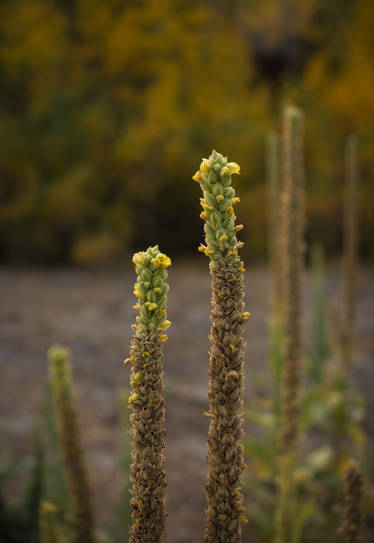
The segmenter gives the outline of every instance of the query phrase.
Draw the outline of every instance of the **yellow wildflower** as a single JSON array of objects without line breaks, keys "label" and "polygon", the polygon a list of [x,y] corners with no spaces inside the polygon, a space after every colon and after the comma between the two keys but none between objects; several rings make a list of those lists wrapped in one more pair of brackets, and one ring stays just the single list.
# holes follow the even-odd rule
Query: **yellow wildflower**
[{"label": "yellow wildflower", "polygon": [[201,181],[202,183],[202,179],[200,171],[197,171],[192,177],[193,180],[200,183]]},{"label": "yellow wildflower", "polygon": [[210,166],[207,160],[208,159],[203,159],[200,165],[200,171],[204,173],[208,173],[210,169]]},{"label": "yellow wildflower", "polygon": [[171,259],[167,256],[164,254],[161,253],[156,256],[158,257],[153,258],[152,261],[151,261],[155,268],[163,267],[165,268],[171,266]]},{"label": "yellow wildflower", "polygon": [[139,287],[138,283],[135,283],[134,288],[134,292],[133,290],[134,295],[138,298],[142,298],[143,295],[139,288]]},{"label": "yellow wildflower", "polygon": [[231,162],[227,164],[227,166],[229,170],[229,174],[231,175],[235,174],[239,174],[240,172],[240,166],[235,162]]},{"label": "yellow wildflower", "polygon": [[158,305],[156,303],[150,302],[146,302],[145,304],[150,311],[152,311],[156,309],[157,309]]},{"label": "yellow wildflower", "polygon": [[144,253],[142,252],[138,252],[133,255],[132,261],[136,266],[144,264],[146,257]]},{"label": "yellow wildflower", "polygon": [[160,327],[162,331],[163,331],[170,327],[171,323],[169,320],[165,320],[161,325],[161,327]]}]

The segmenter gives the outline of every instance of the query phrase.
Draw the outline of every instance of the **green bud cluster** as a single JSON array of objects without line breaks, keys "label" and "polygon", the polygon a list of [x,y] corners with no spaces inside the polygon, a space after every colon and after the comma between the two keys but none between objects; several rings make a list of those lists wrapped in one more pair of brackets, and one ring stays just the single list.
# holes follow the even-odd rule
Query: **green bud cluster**
[{"label": "green bud cluster", "polygon": [[200,184],[204,194],[200,201],[204,211],[200,215],[205,221],[204,231],[205,229],[206,246],[202,245],[198,249],[211,258],[211,268],[221,265],[223,260],[226,265],[233,265],[239,263],[238,251],[244,244],[237,241],[236,232],[242,229],[242,225],[235,225],[234,205],[241,200],[235,196],[235,191],[231,185],[231,175],[240,173],[240,166],[234,162],[228,162],[227,158],[213,150],[209,158],[203,159],[199,169],[192,178]]},{"label": "green bud cluster", "polygon": [[137,281],[134,287],[134,294],[138,298],[138,302],[134,307],[140,313],[136,319],[137,324],[133,325],[136,335],[139,336],[151,331],[155,331],[160,333],[165,330],[170,326],[170,322],[166,318],[166,303],[169,286],[166,282],[167,274],[166,268],[171,265],[171,261],[169,257],[159,251],[158,245],[147,248],[147,251],[141,252],[134,254],[133,259],[137,275]]},{"label": "green bud cluster", "polygon": [[50,367],[52,382],[55,388],[61,391],[64,391],[71,388],[72,384],[71,379],[71,351],[68,349],[60,345],[54,345],[49,349],[47,354],[51,364]]}]

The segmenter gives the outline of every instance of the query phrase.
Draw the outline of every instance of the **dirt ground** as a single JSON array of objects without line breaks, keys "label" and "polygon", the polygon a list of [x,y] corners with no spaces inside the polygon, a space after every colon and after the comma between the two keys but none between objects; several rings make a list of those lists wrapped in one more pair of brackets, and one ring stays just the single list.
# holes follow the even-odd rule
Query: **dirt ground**
[{"label": "dirt ground", "polygon": [[[119,499],[121,482],[117,461],[120,444],[119,411],[119,389],[128,385],[129,370],[121,363],[127,357],[131,326],[135,317],[132,287],[135,279],[133,271],[26,270],[3,268],[0,273],[0,432],[5,448],[14,459],[20,458],[30,449],[31,427],[44,400],[47,369],[45,353],[51,344],[58,342],[70,347],[74,354],[75,380],[84,433],[84,439],[99,520],[106,520],[111,503]],[[207,468],[205,463],[206,439],[208,420],[202,413],[207,410],[208,341],[210,301],[209,278],[206,266],[180,263],[171,268],[168,318],[172,321],[164,358],[167,395],[168,541],[175,543],[193,543],[202,541],[205,502],[204,485]],[[374,385],[374,284],[368,270],[363,270],[360,275],[357,330],[360,360],[355,372],[355,380],[365,397],[367,404],[366,428],[374,438],[374,398],[372,392]],[[252,315],[246,329],[246,366],[261,369],[266,367],[269,279],[264,268],[253,268],[246,273],[246,308]],[[330,268],[328,276],[328,299],[339,299],[340,282],[337,269]],[[307,337],[310,312],[310,288],[305,289],[305,333]],[[251,388],[246,382],[246,399],[250,402]]]}]

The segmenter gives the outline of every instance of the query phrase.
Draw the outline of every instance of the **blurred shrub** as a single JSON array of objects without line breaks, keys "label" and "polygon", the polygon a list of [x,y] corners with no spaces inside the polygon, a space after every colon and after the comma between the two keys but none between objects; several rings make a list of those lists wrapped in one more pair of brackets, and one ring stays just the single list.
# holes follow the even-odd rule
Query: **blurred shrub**
[{"label": "blurred shrub", "polygon": [[370,0],[351,2],[312,0],[280,2],[219,2],[188,0],[152,0],[148,2],[83,0],[5,0],[0,7],[0,179],[0,260],[5,261],[93,261],[111,258],[130,246],[167,242],[171,252],[187,251],[198,243],[200,230],[196,204],[196,188],[189,175],[205,149],[223,148],[242,165],[242,182],[251,226],[248,243],[252,256],[264,256],[265,246],[263,195],[264,134],[277,124],[279,105],[290,98],[305,109],[308,129],[308,190],[313,194],[309,236],[319,238],[327,231],[320,225],[329,224],[331,252],[338,249],[340,226],[338,194],[341,185],[343,140],[347,132],[355,129],[361,141],[362,182],[363,252],[371,257],[374,220],[370,203],[374,165],[369,145],[374,136],[372,59],[374,48],[371,30],[374,16]]}]

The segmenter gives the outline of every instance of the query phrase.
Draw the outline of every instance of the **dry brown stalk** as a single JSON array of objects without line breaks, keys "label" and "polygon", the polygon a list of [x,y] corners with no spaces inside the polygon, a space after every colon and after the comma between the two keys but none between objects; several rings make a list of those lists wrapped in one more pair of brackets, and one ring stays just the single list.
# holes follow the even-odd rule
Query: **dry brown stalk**
[{"label": "dry brown stalk", "polygon": [[281,304],[282,283],[281,266],[281,238],[280,233],[281,215],[280,211],[281,205],[281,181],[279,159],[279,136],[275,133],[270,133],[267,138],[266,153],[268,211],[268,228],[269,250],[270,273],[272,282],[271,303],[273,316],[279,315]]},{"label": "dry brown stalk", "polygon": [[362,532],[363,518],[361,510],[361,505],[363,490],[363,480],[361,470],[357,462],[352,459],[346,469],[345,476],[345,480],[344,503],[345,507],[344,512],[344,520],[343,525],[340,531],[346,543],[357,543],[362,540]]},{"label": "dry brown stalk", "polygon": [[357,264],[357,247],[358,243],[357,222],[357,208],[358,174],[357,158],[358,142],[355,135],[352,135],[347,138],[345,154],[345,180],[344,203],[343,241],[344,245],[343,251],[344,305],[343,316],[344,320],[343,325],[343,341],[342,341],[344,364],[348,370],[352,365],[353,360],[353,347],[355,320],[355,306],[356,286]]},{"label": "dry brown stalk", "polygon": [[303,237],[305,220],[303,210],[304,194],[302,134],[303,128],[302,113],[296,108],[289,106],[284,109],[282,136],[282,206],[281,210],[282,246],[281,262],[283,285],[282,300],[283,356],[282,401],[282,426],[280,440],[282,450],[279,468],[279,496],[276,516],[277,522],[277,543],[288,543],[292,538],[292,529],[296,505],[294,475],[297,458],[299,424],[301,335],[301,310],[303,251]]}]

